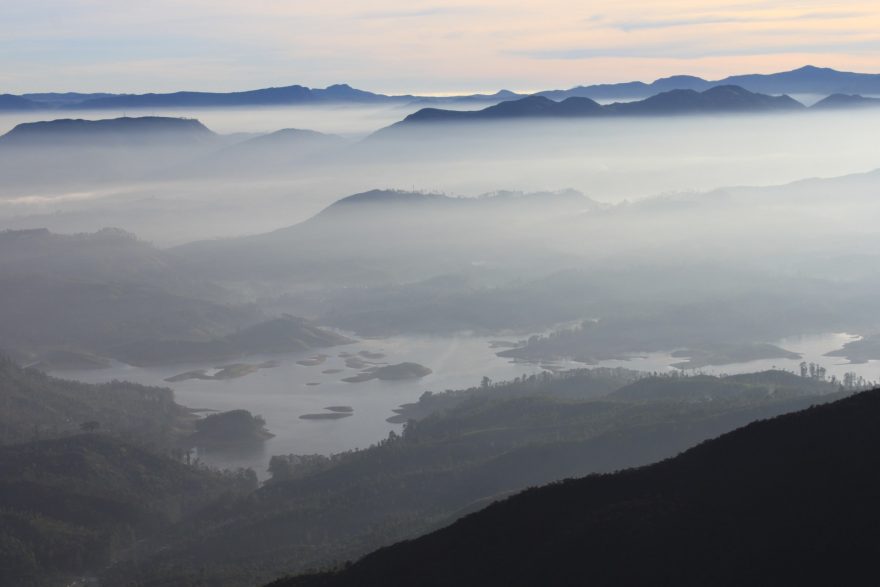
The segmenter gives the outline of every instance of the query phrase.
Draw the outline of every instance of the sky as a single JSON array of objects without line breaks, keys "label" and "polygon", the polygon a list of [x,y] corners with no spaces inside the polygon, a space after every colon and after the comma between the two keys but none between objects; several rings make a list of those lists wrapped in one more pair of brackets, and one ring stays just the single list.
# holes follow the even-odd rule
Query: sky
[{"label": "sky", "polygon": [[846,70],[880,73],[880,5],[875,0],[803,1],[593,0],[479,0],[473,1],[401,0],[0,0],[0,94],[51,91],[165,92],[179,90],[227,91],[299,84],[320,88],[337,82],[384,93],[443,94],[507,89],[533,91],[593,83],[656,79],[665,75],[690,74],[717,80],[731,74],[781,72],[808,64]]}]

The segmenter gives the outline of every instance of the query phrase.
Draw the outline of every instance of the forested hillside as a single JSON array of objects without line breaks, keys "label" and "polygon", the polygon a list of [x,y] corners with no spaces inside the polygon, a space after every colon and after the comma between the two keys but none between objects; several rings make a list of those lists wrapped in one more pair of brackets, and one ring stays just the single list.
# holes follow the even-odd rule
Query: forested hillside
[{"label": "forested hillside", "polygon": [[378,551],[342,571],[277,582],[276,587],[380,585],[466,586],[599,585],[867,585],[874,584],[880,514],[875,498],[880,490],[880,428],[876,425],[880,409],[880,390],[872,390],[830,404],[752,424],[696,447],[675,458],[646,467],[562,482],[523,492],[430,535]]}]

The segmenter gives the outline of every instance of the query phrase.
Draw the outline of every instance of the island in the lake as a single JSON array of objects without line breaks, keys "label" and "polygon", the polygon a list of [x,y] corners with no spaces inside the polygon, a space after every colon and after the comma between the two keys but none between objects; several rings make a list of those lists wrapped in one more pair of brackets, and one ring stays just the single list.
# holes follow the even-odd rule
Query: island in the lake
[{"label": "island in the lake", "polygon": [[331,412],[344,413],[350,413],[354,412],[354,408],[350,406],[331,406],[323,408]]},{"label": "island in the lake", "polygon": [[265,420],[260,416],[252,415],[249,411],[240,409],[231,411],[211,414],[195,422],[196,431],[187,438],[185,444],[202,448],[218,448],[252,444],[262,442],[274,436],[265,427]]},{"label": "island in the lake", "polygon": [[873,334],[847,343],[840,349],[826,353],[825,356],[834,357],[845,357],[850,363],[857,364],[866,363],[873,360],[880,360],[880,334]]},{"label": "island in the lake", "polygon": [[717,366],[748,362],[757,360],[778,359],[786,359],[793,360],[800,359],[801,355],[769,343],[752,343],[748,344],[714,345],[697,349],[686,349],[673,352],[671,356],[678,358],[687,358],[688,360],[675,363],[671,366],[680,369],[696,369],[709,366]]},{"label": "island in the lake", "polygon": [[357,383],[377,379],[389,381],[396,381],[422,378],[432,373],[431,369],[417,363],[409,362],[399,363],[399,364],[376,367],[372,367],[354,376],[343,378],[342,381],[352,383]]},{"label": "island in the lake", "polygon": [[354,415],[354,411],[349,412],[323,412],[316,414],[304,414],[298,418],[301,420],[339,420],[343,418],[347,418]]},{"label": "island in the lake", "polygon": [[256,372],[262,369],[278,367],[277,361],[267,361],[259,364],[235,363],[216,367],[217,373],[209,374],[207,369],[201,369],[184,372],[164,379],[165,382],[175,383],[192,379],[209,380],[227,380],[242,377]]}]

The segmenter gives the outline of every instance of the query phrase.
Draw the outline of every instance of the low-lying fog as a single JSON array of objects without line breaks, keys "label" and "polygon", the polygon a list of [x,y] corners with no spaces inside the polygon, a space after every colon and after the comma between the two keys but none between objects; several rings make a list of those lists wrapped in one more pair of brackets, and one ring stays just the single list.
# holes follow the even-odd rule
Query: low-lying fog
[{"label": "low-lying fog", "polygon": [[[482,125],[428,127],[404,137],[360,139],[366,134],[402,118],[410,111],[405,108],[350,108],[222,109],[156,113],[194,116],[219,133],[259,133],[285,128],[303,128],[343,135],[338,144],[303,155],[299,144],[259,145],[242,162],[232,151],[251,135],[228,136],[214,144],[176,151],[172,160],[151,161],[145,153],[114,153],[112,158],[98,156],[92,163],[81,157],[71,172],[77,181],[47,177],[48,162],[43,152],[14,162],[5,153],[6,165],[12,166],[0,191],[0,221],[7,228],[48,227],[58,232],[92,231],[108,225],[123,227],[161,246],[199,239],[263,232],[302,221],[338,198],[377,187],[424,190],[471,196],[500,189],[536,190],[574,188],[601,202],[614,203],[669,192],[704,191],[723,186],[781,184],[809,177],[830,177],[871,170],[880,164],[871,142],[880,129],[880,109],[753,116],[677,117],[566,121],[562,123],[511,121]],[[129,176],[107,177],[109,162],[117,169],[131,168]],[[8,127],[23,118],[4,117],[0,125]],[[110,114],[90,112],[81,114],[95,119]],[[26,115],[31,119],[45,117],[45,113]]]},{"label": "low-lying fog", "polygon": [[[880,128],[880,109],[765,115],[592,119],[420,126],[363,136],[405,116],[405,109],[312,108],[190,112],[221,136],[190,125],[164,144],[154,137],[133,145],[115,136],[79,145],[1,142],[0,228],[46,228],[65,235],[115,226],[137,236],[111,231],[68,238],[43,231],[0,234],[0,348],[11,350],[22,364],[66,362],[109,369],[65,375],[96,381],[123,378],[173,387],[181,404],[222,411],[239,407],[263,414],[276,437],[255,454],[221,460],[264,468],[268,455],[284,452],[330,452],[365,446],[387,434],[392,409],[426,391],[478,385],[483,375],[497,380],[539,370],[591,365],[739,372],[778,366],[797,372],[801,361],[821,363],[839,380],[850,370],[869,380],[880,378],[880,318],[877,221],[880,216],[880,157],[871,145]],[[374,379],[379,363],[347,366],[337,332],[351,333],[353,350],[388,351],[387,363],[418,363],[434,371],[405,382]],[[340,405],[354,408],[354,415],[330,421],[302,421],[302,414]],[[340,134],[290,132],[257,137],[227,133],[257,133],[290,126]],[[233,362],[240,379],[214,378],[203,371]],[[193,379],[163,381],[188,369],[198,372]],[[276,356],[279,366],[262,368],[265,355]],[[844,334],[866,337],[854,347]]]}]

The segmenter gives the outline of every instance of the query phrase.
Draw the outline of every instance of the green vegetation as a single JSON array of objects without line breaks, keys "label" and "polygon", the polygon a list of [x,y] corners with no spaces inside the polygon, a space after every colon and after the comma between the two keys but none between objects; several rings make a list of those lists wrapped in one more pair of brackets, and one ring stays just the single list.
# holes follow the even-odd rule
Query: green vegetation
[{"label": "green vegetation", "polygon": [[252,472],[220,473],[185,464],[104,435],[88,434],[0,447],[0,572],[0,584],[21,587],[38,587],[68,584],[75,577],[95,574],[113,560],[137,555],[140,540],[156,535],[211,503],[226,502],[255,488],[256,479]]},{"label": "green vegetation", "polygon": [[191,431],[193,417],[189,410],[175,403],[172,390],[165,388],[149,387],[131,383],[115,381],[101,385],[86,384],[54,378],[36,370],[21,368],[10,360],[0,357],[0,444],[4,444],[65,436],[78,433],[85,422],[96,422],[102,431],[130,441],[158,446],[170,446],[178,437]]},{"label": "green vegetation", "polygon": [[245,410],[234,410],[230,411],[211,414],[195,422],[196,431],[186,440],[187,445],[206,448],[262,442],[274,436],[265,429],[265,421],[262,417],[253,415]]},{"label": "green vegetation", "polygon": [[524,491],[431,534],[383,549],[337,571],[276,582],[274,587],[342,587],[368,585],[404,586],[521,587],[540,585],[680,585],[869,585],[874,578],[880,509],[875,502],[880,488],[880,428],[876,425],[880,409],[880,389],[747,426],[701,444],[676,457],[645,467],[566,481]]},{"label": "green vegetation", "polygon": [[189,371],[164,379],[167,382],[178,382],[192,379],[209,380],[227,380],[242,377],[256,372],[262,369],[276,367],[278,363],[275,361],[267,361],[262,363],[256,364],[236,363],[217,367],[218,371],[213,374],[208,374],[207,369],[202,369]]},{"label": "green vegetation", "polygon": [[710,345],[699,349],[676,351],[671,356],[687,358],[689,360],[676,363],[671,366],[681,369],[698,369],[702,367],[733,364],[765,359],[799,359],[801,355],[768,343],[750,343],[752,344],[729,345]]},{"label": "green vegetation", "polygon": [[[402,363],[377,367],[370,367],[364,371],[354,376],[343,378],[342,381],[353,383],[365,382],[374,379],[393,381],[403,380],[418,379],[426,376],[432,373],[431,369],[419,364],[410,362]],[[350,358],[346,360],[346,365],[351,366],[357,365],[358,359]]]},{"label": "green vegetation", "polygon": [[110,582],[137,581],[152,584],[238,586],[267,581],[285,572],[296,572],[360,556],[376,548],[433,530],[512,492],[562,479],[647,464],[676,454],[704,440],[752,422],[840,397],[839,385],[778,371],[731,377],[650,376],[622,369],[584,369],[576,372],[530,376],[499,384],[487,380],[473,389],[424,395],[418,403],[401,409],[412,418],[401,434],[395,433],[369,449],[330,456],[278,455],[270,463],[273,479],[253,495],[221,511],[212,511],[165,541],[140,568],[119,564],[108,575]]}]

